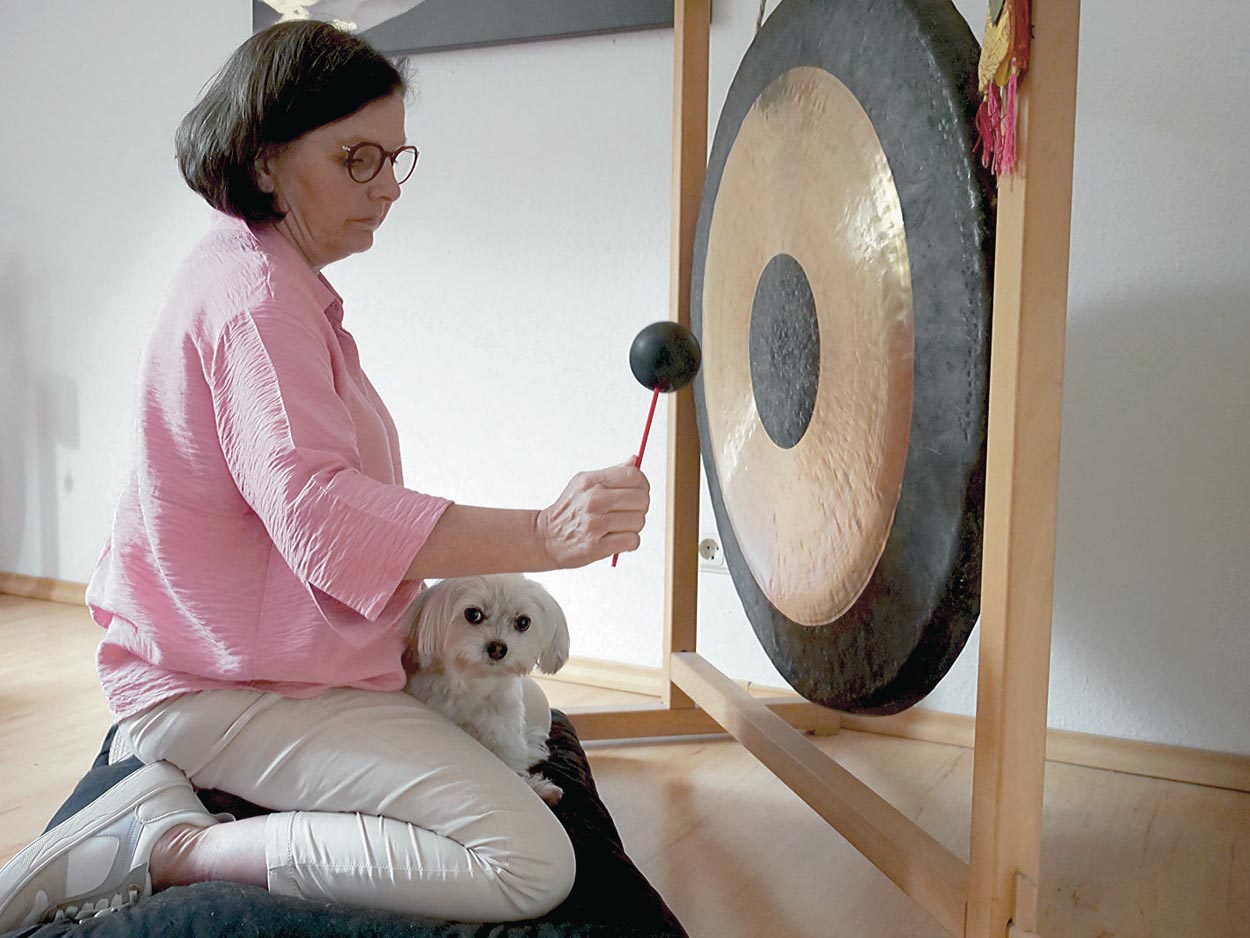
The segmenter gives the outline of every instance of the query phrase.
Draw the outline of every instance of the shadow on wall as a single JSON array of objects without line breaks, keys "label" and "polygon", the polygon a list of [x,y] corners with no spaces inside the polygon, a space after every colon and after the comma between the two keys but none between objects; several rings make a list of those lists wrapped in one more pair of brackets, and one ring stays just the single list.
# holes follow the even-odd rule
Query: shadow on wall
[{"label": "shadow on wall", "polygon": [[4,405],[0,410],[0,473],[0,571],[31,572],[54,579],[60,575],[59,536],[59,487],[71,492],[74,482],[71,472],[60,478],[60,452],[79,447],[78,379],[54,372],[33,373],[32,329],[26,317],[38,304],[32,302],[36,286],[17,253],[9,249],[0,276],[0,310],[7,341],[0,343],[0,388]]},{"label": "shadow on wall", "polygon": [[1143,296],[1114,307],[1072,310],[1069,314],[1060,503],[1056,568],[1056,652],[1085,672],[1092,694],[1102,695],[1148,729],[1166,706],[1176,726],[1202,726],[1224,667],[1244,680],[1223,693],[1246,694],[1244,676],[1250,665],[1250,642],[1244,629],[1250,601],[1250,423],[1250,285],[1218,293]]},{"label": "shadow on wall", "polygon": [[26,466],[32,398],[25,347],[28,278],[24,277],[20,259],[11,245],[6,245],[0,270],[0,309],[6,341],[0,342],[0,429],[0,436],[6,443],[0,447],[0,570],[16,571],[26,535],[27,514]]},{"label": "shadow on wall", "polygon": [[38,528],[40,539],[40,570],[42,575],[56,579],[61,576],[59,534],[61,490],[67,495],[73,490],[74,480],[71,468],[61,472],[59,456],[65,449],[76,450],[80,446],[79,430],[78,383],[76,378],[60,374],[46,373],[38,376],[34,383],[35,396],[34,407],[35,416],[33,442],[36,458],[34,485],[38,488]]}]

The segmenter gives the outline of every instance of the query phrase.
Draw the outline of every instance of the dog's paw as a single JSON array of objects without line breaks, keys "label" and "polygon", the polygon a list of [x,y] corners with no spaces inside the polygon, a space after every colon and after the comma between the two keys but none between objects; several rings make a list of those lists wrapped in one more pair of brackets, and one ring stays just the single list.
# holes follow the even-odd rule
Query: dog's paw
[{"label": "dog's paw", "polygon": [[527,765],[532,767],[547,761],[550,755],[546,739],[540,735],[530,735],[526,738],[526,750]]},{"label": "dog's paw", "polygon": [[557,785],[538,773],[531,772],[526,775],[526,780],[534,791],[539,795],[546,804],[553,806],[559,802],[563,795],[563,790]]}]

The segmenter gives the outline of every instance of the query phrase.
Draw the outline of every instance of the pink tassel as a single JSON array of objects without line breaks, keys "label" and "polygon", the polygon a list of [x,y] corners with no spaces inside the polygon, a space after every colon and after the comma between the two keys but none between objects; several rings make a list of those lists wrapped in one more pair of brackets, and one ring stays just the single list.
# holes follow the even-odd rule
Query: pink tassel
[{"label": "pink tassel", "polygon": [[987,169],[991,164],[993,147],[993,124],[990,117],[989,108],[989,99],[993,93],[992,88],[982,98],[975,117],[975,124],[977,132],[977,139],[974,149],[974,154],[979,148],[981,155],[981,165]]},{"label": "pink tassel", "polygon": [[1003,167],[1000,174],[1009,174],[1013,172],[1016,164],[1017,141],[1016,137],[1017,117],[1017,92],[1019,71],[1012,69],[1005,92],[1005,103],[1003,117],[1003,145],[1001,153]]},{"label": "pink tassel", "polygon": [[996,125],[995,146],[995,154],[993,171],[996,176],[1001,176],[1003,171],[1003,164],[1005,148],[1004,129],[1004,116],[1002,105],[1002,99],[1003,89],[996,86],[993,92],[1000,97],[999,119]]},{"label": "pink tassel", "polygon": [[1001,157],[1002,137],[1002,122],[1001,103],[997,86],[992,83],[987,92],[986,99],[988,103],[988,118],[991,129],[989,148],[990,165],[993,173],[998,174]]}]

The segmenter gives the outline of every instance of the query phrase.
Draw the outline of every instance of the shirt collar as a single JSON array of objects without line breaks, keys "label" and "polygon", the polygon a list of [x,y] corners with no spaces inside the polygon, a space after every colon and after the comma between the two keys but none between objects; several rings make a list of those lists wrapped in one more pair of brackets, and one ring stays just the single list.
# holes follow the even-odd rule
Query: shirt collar
[{"label": "shirt collar", "polygon": [[259,244],[262,251],[287,274],[306,286],[316,302],[334,324],[341,325],[344,313],[343,300],[324,275],[312,269],[297,249],[270,223],[262,222],[254,223],[219,212],[214,212],[214,224],[243,233],[249,231]]}]

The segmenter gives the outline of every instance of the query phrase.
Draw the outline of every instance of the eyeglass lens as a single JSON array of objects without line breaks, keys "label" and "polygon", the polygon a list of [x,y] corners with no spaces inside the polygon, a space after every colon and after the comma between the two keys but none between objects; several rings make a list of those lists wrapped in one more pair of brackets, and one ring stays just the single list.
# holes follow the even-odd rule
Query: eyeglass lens
[{"label": "eyeglass lens", "polygon": [[[352,148],[349,154],[348,167],[349,173],[354,182],[367,183],[373,179],[381,172],[383,161],[390,157],[379,144],[365,143]],[[394,176],[397,183],[404,183],[414,170],[417,159],[417,153],[414,147],[403,147],[394,156]]]}]

